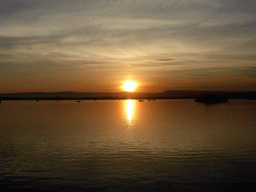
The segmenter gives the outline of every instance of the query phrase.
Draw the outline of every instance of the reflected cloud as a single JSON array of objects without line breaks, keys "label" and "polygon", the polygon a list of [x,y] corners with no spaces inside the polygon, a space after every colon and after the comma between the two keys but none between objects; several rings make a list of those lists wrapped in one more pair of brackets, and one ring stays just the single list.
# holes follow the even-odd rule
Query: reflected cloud
[{"label": "reflected cloud", "polygon": [[127,120],[128,122],[128,124],[132,125],[132,121],[134,120],[135,114],[135,107],[136,103],[135,105],[135,100],[126,100],[125,103],[125,108],[126,112],[125,110]]}]

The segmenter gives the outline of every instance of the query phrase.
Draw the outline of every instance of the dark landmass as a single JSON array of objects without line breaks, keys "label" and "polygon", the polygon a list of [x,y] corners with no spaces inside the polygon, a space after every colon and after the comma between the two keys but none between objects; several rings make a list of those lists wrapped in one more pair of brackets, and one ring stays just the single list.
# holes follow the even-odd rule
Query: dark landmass
[{"label": "dark landmass", "polygon": [[44,100],[117,100],[136,99],[140,100],[145,99],[149,100],[164,99],[194,99],[198,100],[205,97],[215,97],[229,99],[247,99],[254,100],[256,97],[256,91],[244,92],[236,92],[214,91],[207,91],[185,90],[168,90],[161,93],[131,93],[127,92],[105,93],[101,93],[79,92],[40,92],[22,93],[18,93],[0,94],[0,100],[37,100],[35,101]]}]

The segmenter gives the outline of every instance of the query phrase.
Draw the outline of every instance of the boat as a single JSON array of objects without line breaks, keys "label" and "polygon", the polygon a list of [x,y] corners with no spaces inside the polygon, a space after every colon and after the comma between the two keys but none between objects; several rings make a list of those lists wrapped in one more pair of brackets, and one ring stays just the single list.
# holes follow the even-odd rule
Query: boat
[{"label": "boat", "polygon": [[144,100],[143,99],[139,99],[138,102],[144,102]]},{"label": "boat", "polygon": [[82,102],[79,100],[75,101],[78,102]]}]

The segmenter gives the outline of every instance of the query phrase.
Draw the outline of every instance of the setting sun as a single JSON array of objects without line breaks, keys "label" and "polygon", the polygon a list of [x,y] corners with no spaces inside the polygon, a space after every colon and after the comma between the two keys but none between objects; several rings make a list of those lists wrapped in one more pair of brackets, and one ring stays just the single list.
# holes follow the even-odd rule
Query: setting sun
[{"label": "setting sun", "polygon": [[123,87],[125,91],[126,91],[130,92],[134,90],[136,86],[136,83],[131,81],[127,81],[124,85]]}]

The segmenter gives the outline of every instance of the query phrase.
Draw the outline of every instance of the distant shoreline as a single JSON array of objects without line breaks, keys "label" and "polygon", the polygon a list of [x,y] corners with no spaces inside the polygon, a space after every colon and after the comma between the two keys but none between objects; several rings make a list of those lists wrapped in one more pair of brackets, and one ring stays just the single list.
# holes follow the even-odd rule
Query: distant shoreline
[{"label": "distant shoreline", "polygon": [[34,100],[38,101],[43,100],[125,100],[130,99],[141,100],[139,99],[145,100],[149,100],[172,99],[197,99],[201,97],[209,96],[213,96],[224,97],[228,99],[241,99],[256,100],[256,91],[246,92],[235,92],[213,91],[200,91],[172,90],[168,90],[161,93],[132,93],[128,92],[112,93],[103,93],[71,92],[53,92],[49,93],[45,92],[25,93],[0,94],[0,100],[4,101],[5,100]]}]

